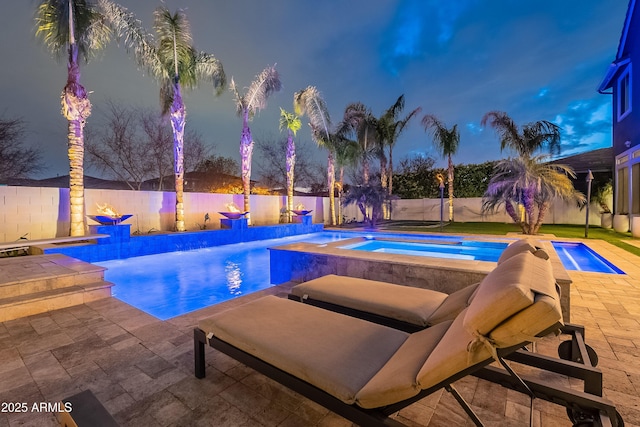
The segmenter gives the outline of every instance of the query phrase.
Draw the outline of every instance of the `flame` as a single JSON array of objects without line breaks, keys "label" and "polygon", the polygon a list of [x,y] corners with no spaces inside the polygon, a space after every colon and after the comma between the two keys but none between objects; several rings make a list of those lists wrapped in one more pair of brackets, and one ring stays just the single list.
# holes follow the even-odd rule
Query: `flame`
[{"label": "flame", "polygon": [[298,204],[297,206],[296,204],[295,210],[305,210],[305,206],[302,204]]},{"label": "flame", "polygon": [[97,209],[99,214],[108,216],[112,218],[117,218],[123,216],[117,212],[114,208],[106,203],[105,203],[101,206],[100,204],[96,203]]},{"label": "flame", "polygon": [[225,205],[227,209],[228,212],[235,212],[239,213],[241,212],[237,206],[236,207],[235,203],[229,203]]}]

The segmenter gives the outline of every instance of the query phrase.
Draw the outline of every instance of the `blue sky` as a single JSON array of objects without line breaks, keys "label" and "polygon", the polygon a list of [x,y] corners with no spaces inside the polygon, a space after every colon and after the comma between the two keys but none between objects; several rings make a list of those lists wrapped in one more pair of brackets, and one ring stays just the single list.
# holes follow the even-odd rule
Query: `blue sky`
[{"label": "blue sky", "polygon": [[[251,124],[255,140],[278,135],[279,106],[291,110],[293,93],[311,84],[322,92],[334,122],[339,121],[347,103],[361,101],[379,115],[405,93],[406,112],[421,105],[423,114],[434,114],[448,125],[458,124],[462,139],[454,163],[475,163],[503,158],[494,130],[481,128],[481,117],[490,110],[504,110],[520,124],[538,120],[553,121],[563,128],[562,156],[611,145],[611,96],[598,94],[596,89],[615,55],[627,7],[627,0],[360,0],[315,2],[295,0],[235,0],[231,1],[165,0],[169,9],[184,8],[190,19],[196,48],[215,54],[240,87],[246,86],[266,66],[276,63],[284,86]],[[0,112],[4,117],[22,117],[27,123],[27,142],[42,148],[49,169],[41,176],[67,175],[66,122],[60,114],[59,94],[66,81],[66,66],[52,58],[33,36],[33,14],[37,1],[14,1],[4,6],[0,19],[2,68]],[[82,68],[82,82],[91,93],[93,112],[86,127],[100,123],[107,99],[135,106],[158,108],[158,84],[138,70],[132,60],[114,43],[97,59]],[[203,84],[199,90],[186,94],[187,126],[196,129],[218,154],[239,159],[238,149],[241,127],[230,92],[214,98],[211,89]],[[401,137],[393,153],[396,162],[406,156],[424,154],[432,156],[443,166],[419,120],[415,120]],[[160,2],[123,0],[118,3],[131,9],[150,31],[153,10]],[[304,126],[297,138],[310,141],[308,130]],[[319,149],[315,156],[324,165],[326,153]]]}]

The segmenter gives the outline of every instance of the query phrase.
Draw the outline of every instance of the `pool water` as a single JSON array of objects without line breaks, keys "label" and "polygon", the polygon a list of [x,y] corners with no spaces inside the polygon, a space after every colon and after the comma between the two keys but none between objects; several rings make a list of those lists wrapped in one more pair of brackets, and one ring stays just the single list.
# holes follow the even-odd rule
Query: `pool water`
[{"label": "pool water", "polygon": [[[267,248],[297,242],[323,244],[356,237],[366,237],[369,243],[381,242],[374,239],[373,233],[351,232],[322,232],[298,236],[205,248],[191,251],[175,252],[95,263],[106,268],[105,279],[117,285],[112,288],[113,296],[162,320],[168,319],[241,296],[271,287],[269,252]],[[447,258],[462,256],[482,256],[481,252],[494,252],[492,259],[503,250],[494,245],[503,247],[507,244],[465,241],[463,237],[453,236],[375,233],[375,237],[395,238],[426,241],[407,248],[377,248],[392,253],[434,252],[432,256]],[[563,243],[560,247],[553,243],[566,268],[573,270],[624,273],[593,251],[586,252],[579,245]],[[436,252],[434,247],[444,248],[453,247],[449,252]],[[459,251],[463,249],[468,253],[454,253],[453,248]],[[426,245],[434,246],[425,250]],[[440,240],[442,244],[433,244]],[[479,247],[471,248],[480,243]]]},{"label": "pool water", "polygon": [[346,249],[382,253],[433,257],[449,259],[488,261],[496,262],[507,245],[507,243],[474,241],[461,241],[453,243],[425,243],[393,241],[387,240],[372,239],[366,241],[348,245],[339,246],[340,249]]},{"label": "pool water", "polygon": [[610,274],[625,274],[623,271],[607,260],[591,249],[583,243],[563,242],[558,242],[554,241],[552,243],[565,269],[570,270],[577,271],[594,272]]}]

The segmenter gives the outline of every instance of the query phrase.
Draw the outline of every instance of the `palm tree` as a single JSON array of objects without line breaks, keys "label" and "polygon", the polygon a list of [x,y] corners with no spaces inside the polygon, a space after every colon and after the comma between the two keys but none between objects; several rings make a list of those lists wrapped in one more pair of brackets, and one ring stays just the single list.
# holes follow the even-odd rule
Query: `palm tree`
[{"label": "palm tree", "polygon": [[448,187],[449,209],[449,221],[453,223],[454,219],[453,199],[454,197],[454,166],[452,160],[452,155],[455,155],[458,149],[460,141],[460,135],[456,124],[450,129],[433,115],[425,115],[422,120],[422,124],[427,132],[431,130],[432,134],[433,143],[442,156],[448,158]]},{"label": "palm tree", "polygon": [[355,185],[351,186],[345,197],[343,204],[346,206],[353,204],[362,205],[370,211],[370,215],[364,214],[364,222],[371,228],[375,228],[378,220],[382,218],[382,211],[384,204],[389,197],[385,189],[381,185],[379,180],[368,184]]},{"label": "palm tree", "polygon": [[335,195],[334,193],[335,185],[335,161],[334,157],[336,150],[336,145],[335,143],[336,135],[332,133],[330,116],[325,102],[317,88],[312,85],[294,94],[294,104],[297,115],[308,115],[312,137],[318,145],[328,150],[327,176],[329,196],[330,225],[336,225]]},{"label": "palm tree", "polygon": [[[280,90],[282,86],[277,72],[274,66],[268,66],[259,74],[255,78],[243,96],[239,93],[232,78],[230,88],[233,93],[236,103],[237,113],[243,120],[243,125],[240,142],[241,168],[244,196],[244,212],[250,212],[250,183],[252,155],[254,144],[249,126],[249,121],[253,119],[255,113],[265,108],[267,103],[268,98],[272,93]],[[246,214],[250,224],[250,214]]]},{"label": "palm tree", "polygon": [[[504,204],[507,213],[525,234],[535,234],[539,231],[552,200],[557,197],[566,200],[573,200],[580,204],[585,202],[584,195],[575,190],[569,176],[576,177],[571,168],[565,165],[544,163],[545,156],[537,156],[531,157],[521,156],[502,160],[496,166],[494,175],[490,180],[488,188],[483,197],[483,212],[492,212]],[[524,218],[517,213],[516,205],[523,205],[525,213]]]},{"label": "palm tree", "polygon": [[335,135],[335,162],[338,169],[338,178],[336,185],[338,191],[337,218],[337,225],[342,224],[342,220],[343,216],[342,212],[344,189],[344,171],[345,167],[354,166],[356,165],[360,154],[360,148],[357,142],[340,136],[341,135]]},{"label": "palm tree", "polygon": [[68,121],[68,155],[70,167],[69,189],[70,211],[70,236],[83,236],[85,232],[84,189],[84,126],[91,112],[91,105],[85,89],[80,82],[80,60],[86,63],[109,42],[112,32],[103,19],[103,15],[96,5],[88,3],[84,0],[44,0],[39,3],[36,15],[36,36],[40,37],[49,50],[60,57],[66,56],[68,69],[67,82],[61,94],[62,114]]},{"label": "palm tree", "polygon": [[211,80],[216,95],[221,94],[226,84],[226,77],[221,62],[211,54],[197,51],[194,47],[190,25],[185,12],[179,8],[173,15],[165,6],[158,7],[154,12],[154,28],[156,32],[156,43],[139,24],[135,17],[124,8],[104,0],[98,0],[102,8],[108,11],[107,15],[111,25],[127,49],[133,51],[139,64],[146,69],[160,84],[160,98],[162,114],[169,117],[173,133],[175,189],[176,193],[175,226],[176,231],[185,231],[183,194],[184,180],[184,136],[186,121],[186,110],[182,97],[182,89],[195,89],[202,80]]},{"label": "palm tree", "polygon": [[[380,143],[383,148],[383,151],[380,157],[381,161],[381,183],[383,188],[387,188],[389,196],[393,190],[393,149],[399,137],[406,127],[409,121],[421,111],[421,107],[418,107],[413,110],[402,119],[399,118],[405,106],[405,99],[403,93],[396,101],[393,105],[386,110],[378,120],[378,124]],[[384,147],[388,147],[388,166],[387,163],[387,158],[384,152]]]},{"label": "palm tree", "polygon": [[523,125],[521,130],[509,116],[504,112],[496,111],[492,111],[484,114],[481,123],[484,127],[487,123],[495,129],[500,138],[501,150],[508,148],[515,150],[521,156],[531,157],[535,151],[547,146],[550,154],[560,154],[560,128],[555,124],[548,121],[539,121],[530,123]]},{"label": "palm tree", "polygon": [[294,182],[294,171],[296,158],[294,137],[299,129],[301,128],[301,119],[294,113],[288,112],[281,108],[279,127],[281,131],[287,129],[286,177],[287,183],[287,219],[290,223],[292,219],[293,202]]},{"label": "palm tree", "polygon": [[356,102],[348,105],[345,110],[343,120],[338,127],[337,133],[343,135],[344,137],[355,136],[356,140],[357,154],[362,165],[364,185],[368,185],[370,172],[369,161],[375,153],[378,143],[378,124],[370,109],[360,102]]}]

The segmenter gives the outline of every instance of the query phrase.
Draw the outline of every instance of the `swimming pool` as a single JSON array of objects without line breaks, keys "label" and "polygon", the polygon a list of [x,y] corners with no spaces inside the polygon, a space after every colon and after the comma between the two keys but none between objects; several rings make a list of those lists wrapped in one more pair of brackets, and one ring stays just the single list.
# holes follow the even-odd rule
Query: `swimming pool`
[{"label": "swimming pool", "polygon": [[343,249],[403,255],[423,256],[450,259],[488,261],[496,262],[508,243],[464,240],[448,243],[430,243],[388,240],[375,238],[352,244],[337,247]]},{"label": "swimming pool", "polygon": [[583,243],[563,242],[553,241],[552,243],[565,269],[570,270],[577,271],[594,272],[610,274],[625,274],[623,271],[610,262]]},{"label": "swimming pool", "polygon": [[[298,242],[322,244],[358,237],[365,237],[369,243],[380,242],[377,238],[391,238],[412,240],[414,245],[432,245],[443,249],[448,246],[470,250],[474,243],[459,236],[376,233],[370,233],[342,231],[338,232],[324,232],[306,235],[226,245],[181,252],[174,252],[94,263],[107,268],[105,279],[116,284],[113,290],[113,296],[160,319],[164,320],[271,287],[269,252],[267,248]],[[561,255],[565,268],[586,271],[594,265],[608,265],[611,272],[622,272],[593,251],[587,255],[605,260],[599,264],[582,257],[583,248],[569,244],[556,249]],[[507,243],[475,242],[484,244],[473,252],[494,252],[494,257]],[[442,258],[461,256],[455,253],[434,253],[430,255]],[[416,246],[408,248],[395,248],[400,251],[417,251]],[[392,253],[393,248],[386,248],[387,252]]]}]

